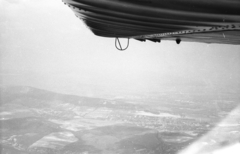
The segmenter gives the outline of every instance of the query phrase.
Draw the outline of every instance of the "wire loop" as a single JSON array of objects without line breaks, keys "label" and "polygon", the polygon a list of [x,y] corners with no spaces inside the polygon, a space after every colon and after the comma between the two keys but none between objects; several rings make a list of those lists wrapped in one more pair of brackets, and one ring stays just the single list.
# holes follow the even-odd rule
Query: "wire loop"
[{"label": "wire loop", "polygon": [[[117,38],[117,37],[115,38],[115,46],[119,51],[123,51],[126,50],[129,47],[129,38],[128,38],[128,43],[127,43],[127,46],[123,49],[119,40],[119,38]],[[117,43],[118,43],[118,46],[117,46]],[[119,47],[118,47],[119,46]]]}]

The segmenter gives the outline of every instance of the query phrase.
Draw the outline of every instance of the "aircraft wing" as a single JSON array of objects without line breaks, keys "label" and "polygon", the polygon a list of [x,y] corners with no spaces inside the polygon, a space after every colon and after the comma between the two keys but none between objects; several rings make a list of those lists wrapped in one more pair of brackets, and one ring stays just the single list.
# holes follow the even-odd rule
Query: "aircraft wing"
[{"label": "aircraft wing", "polygon": [[240,0],[63,0],[64,3],[70,7],[78,18],[84,21],[84,22],[95,35],[104,37],[125,38],[131,38],[142,41],[149,40],[155,42],[159,42],[162,40],[176,40],[178,44],[180,41],[197,42],[209,43],[230,44],[240,44]]}]

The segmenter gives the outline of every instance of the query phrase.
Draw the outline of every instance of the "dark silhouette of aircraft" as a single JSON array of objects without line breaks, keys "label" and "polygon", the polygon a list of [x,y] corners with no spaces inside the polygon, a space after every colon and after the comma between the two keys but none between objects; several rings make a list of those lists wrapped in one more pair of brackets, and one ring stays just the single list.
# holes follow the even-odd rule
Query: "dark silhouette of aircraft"
[{"label": "dark silhouette of aircraft", "polygon": [[[71,8],[77,17],[84,21],[84,22],[95,35],[105,37],[111,37],[116,38],[115,44],[118,49],[125,50],[129,44],[129,39],[135,39],[140,41],[144,41],[148,40],[154,42],[161,42],[161,40],[174,40],[179,45],[181,41],[194,42],[226,44],[231,44],[240,45],[240,0],[63,0],[63,2]],[[128,44],[126,48],[122,48],[120,43],[119,38],[128,38]]]}]

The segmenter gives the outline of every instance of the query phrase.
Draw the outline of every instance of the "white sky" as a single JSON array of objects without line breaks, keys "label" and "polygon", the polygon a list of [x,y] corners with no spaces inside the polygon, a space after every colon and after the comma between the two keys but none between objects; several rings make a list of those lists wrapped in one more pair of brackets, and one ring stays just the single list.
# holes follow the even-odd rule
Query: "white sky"
[{"label": "white sky", "polygon": [[130,40],[130,47],[124,52],[120,52],[114,48],[114,38],[104,38],[95,36],[73,13],[61,0],[0,0],[0,49],[1,71],[1,84],[10,84],[27,85],[52,90],[57,90],[68,93],[77,93],[80,91],[82,84],[93,86],[95,89],[97,86],[107,86],[109,90],[116,88],[130,87],[134,90],[145,89],[153,89],[164,83],[169,82],[173,84],[188,81],[208,83],[234,83],[239,84],[240,70],[240,46],[232,45],[224,45],[192,43],[182,42],[179,46],[175,42],[167,41],[162,41],[161,44],[149,42],[142,43],[134,40]]}]

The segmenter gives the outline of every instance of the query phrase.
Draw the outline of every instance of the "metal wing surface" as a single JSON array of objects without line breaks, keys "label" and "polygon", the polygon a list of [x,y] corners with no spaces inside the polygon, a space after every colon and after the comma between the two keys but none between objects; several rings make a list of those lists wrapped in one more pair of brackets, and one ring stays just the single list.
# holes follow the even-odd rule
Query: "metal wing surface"
[{"label": "metal wing surface", "polygon": [[77,17],[84,21],[84,22],[95,35],[104,37],[125,38],[131,38],[142,41],[148,40],[156,42],[160,42],[162,40],[178,40],[190,42],[216,43],[223,44],[240,44],[240,0],[63,0],[63,2],[71,8]]}]

